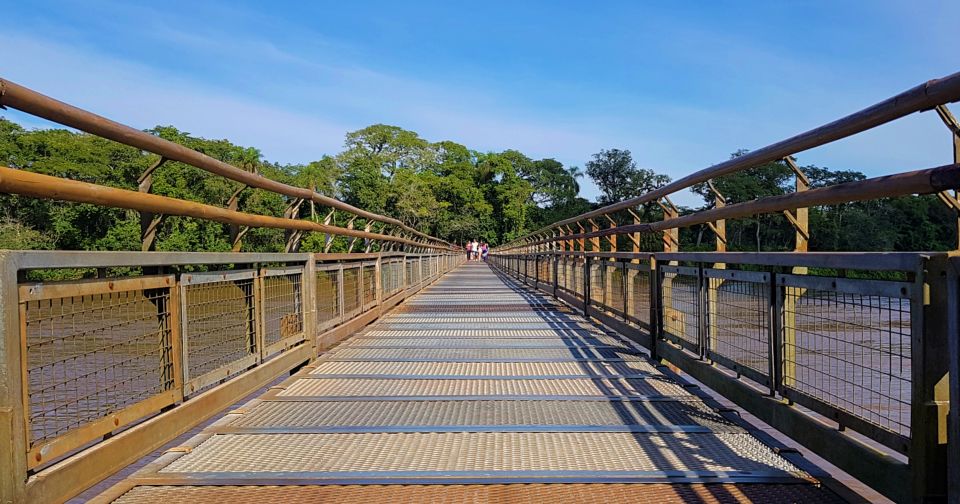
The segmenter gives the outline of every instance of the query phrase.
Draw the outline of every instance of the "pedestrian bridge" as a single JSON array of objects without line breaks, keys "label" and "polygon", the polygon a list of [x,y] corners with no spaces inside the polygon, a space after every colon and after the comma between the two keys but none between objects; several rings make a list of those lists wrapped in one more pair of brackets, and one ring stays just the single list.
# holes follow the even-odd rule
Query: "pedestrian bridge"
[{"label": "pedestrian bridge", "polygon": [[[945,105],[960,100],[960,73],[922,84],[852,115],[692,174],[646,194],[557,222],[492,249],[488,263],[467,262],[462,249],[387,216],[365,211],[313,191],[277,182],[0,79],[0,104],[157,155],[135,192],[0,166],[0,193],[127,209],[141,220],[141,252],[0,251],[0,440],[0,502],[62,502],[77,497],[103,502],[262,501],[423,502],[549,501],[564,502],[837,502],[862,500],[850,482],[897,502],[960,502],[960,285],[960,255],[950,252],[810,252],[809,207],[931,193],[960,213],[960,124]],[[948,128],[954,163],[816,188],[790,156],[931,109]],[[236,192],[224,206],[151,194],[151,175],[172,160],[235,182]],[[233,252],[153,252],[158,225],[167,215],[221,222],[233,245]],[[794,172],[796,192],[728,205],[711,180],[775,161]],[[727,251],[725,221],[767,214],[783,215],[796,232],[792,252]],[[248,189],[272,191],[289,202],[283,216],[240,212],[236,196]],[[243,252],[243,235],[257,227],[285,229],[284,253]],[[702,183],[716,196],[715,207],[682,215],[668,195]],[[679,231],[696,225],[710,231],[713,250],[680,251]],[[323,251],[299,252],[304,233],[324,234]],[[328,210],[326,219],[299,218],[304,201]],[[656,221],[644,221],[638,208],[660,206]],[[331,252],[335,240],[347,251]]]},{"label": "pedestrian bridge", "polygon": [[283,382],[231,412],[176,449],[170,451],[102,496],[120,502],[222,502],[255,500],[364,502],[591,501],[626,499],[661,502],[753,500],[759,502],[831,502],[837,497],[818,485],[802,458],[771,441],[667,368],[654,362],[631,340],[602,329],[571,310],[525,288],[485,264],[475,262],[457,268]]}]

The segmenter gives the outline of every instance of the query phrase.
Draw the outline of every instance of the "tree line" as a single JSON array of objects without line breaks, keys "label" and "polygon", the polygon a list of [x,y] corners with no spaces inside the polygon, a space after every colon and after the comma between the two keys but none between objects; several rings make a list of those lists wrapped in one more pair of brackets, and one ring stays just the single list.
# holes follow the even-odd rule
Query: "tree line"
[{"label": "tree line", "polygon": [[[534,159],[516,150],[482,152],[451,141],[432,142],[400,127],[379,124],[346,134],[342,152],[303,164],[283,164],[267,161],[258,149],[195,136],[171,126],[158,126],[148,132],[233,165],[288,184],[306,187],[369,211],[395,217],[424,232],[457,244],[474,238],[497,246],[556,221],[643,193],[670,182],[669,177],[638,166],[629,150],[601,150],[585,163],[585,172],[550,158]],[[946,250],[954,247],[956,216],[933,196],[890,199],[810,209],[811,250]],[[60,129],[27,129],[0,116],[0,162],[9,167],[131,190],[138,189],[138,179],[159,157],[92,135]],[[0,249],[140,250],[140,217],[133,211],[4,195],[0,197]],[[151,193],[225,207],[240,184],[184,164],[168,161],[153,174]],[[157,251],[229,251],[232,245],[226,224],[172,216],[162,221],[155,244]],[[730,204],[792,191],[793,175],[784,163],[771,163],[715,180],[715,185]],[[729,250],[791,250],[794,231],[782,215],[764,215],[727,222]],[[282,217],[288,203],[282,195],[249,188],[239,193],[239,211]],[[271,252],[284,250],[283,230],[253,228],[243,237],[243,251]],[[806,165],[802,168],[814,187],[866,178],[860,173]],[[712,248],[713,235],[704,225],[681,230],[681,250],[704,250]],[[580,179],[586,174],[602,192],[596,203],[580,197]],[[325,243],[323,234],[311,233],[301,239],[301,251],[323,251]],[[684,214],[712,206],[715,198],[704,184],[692,188],[704,200],[703,206],[680,209]],[[328,210],[302,204],[297,217],[322,222]],[[645,222],[662,218],[660,207],[650,203],[637,210]],[[345,226],[351,215],[334,212],[332,223]],[[330,250],[343,251],[350,247],[347,239],[336,239]]]}]

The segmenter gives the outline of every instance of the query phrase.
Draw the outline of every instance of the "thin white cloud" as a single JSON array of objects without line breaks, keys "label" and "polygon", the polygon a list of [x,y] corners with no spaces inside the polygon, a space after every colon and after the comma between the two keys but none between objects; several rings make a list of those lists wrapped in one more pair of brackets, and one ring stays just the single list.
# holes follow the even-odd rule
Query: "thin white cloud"
[{"label": "thin white cloud", "polygon": [[[568,85],[555,99],[577,99],[581,106],[526,106],[523,96],[511,93],[508,86],[473,87],[445,82],[443,78],[416,78],[362,66],[351,48],[322,40],[301,53],[256,36],[230,37],[218,32],[195,33],[158,16],[144,34],[174,49],[203,55],[197,58],[220,66],[206,75],[176,74],[163,65],[133,61],[85,46],[12,31],[0,35],[0,45],[9,56],[0,61],[0,75],[56,97],[141,129],[167,123],[204,137],[222,138],[261,149],[270,161],[305,162],[341,150],[344,133],[381,121],[414,130],[429,140],[452,140],[480,150],[518,149],[533,157],[553,157],[569,165],[583,165],[594,151],[614,147],[631,149],[639,165],[677,178],[725,159],[738,148],[758,148],[850,113],[903,89],[877,86],[877,78],[845,86],[828,85],[848,79],[843,70],[757,47],[734,37],[711,38],[713,34],[689,34],[696,43],[719,45],[724,58],[713,61],[710,75],[725,75],[712,92],[724,95],[723,86],[730,86],[729,95],[750,79],[755,95],[749,99],[682,102],[624,92],[616,96],[597,96],[597,107],[582,106],[587,89]],[[801,155],[801,162],[862,171],[872,175],[949,163],[949,137],[933,115],[915,116]],[[598,192],[585,180],[583,193],[593,198]],[[722,67],[744,61],[744,65],[724,74]],[[679,202],[692,205],[699,201],[682,195]],[[230,75],[218,72],[231,67]]]}]

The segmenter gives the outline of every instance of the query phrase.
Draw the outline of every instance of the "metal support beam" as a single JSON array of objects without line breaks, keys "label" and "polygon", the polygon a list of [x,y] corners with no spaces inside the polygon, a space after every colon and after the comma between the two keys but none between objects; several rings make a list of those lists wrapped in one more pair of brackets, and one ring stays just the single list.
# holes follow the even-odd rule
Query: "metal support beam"
[{"label": "metal support beam", "polygon": [[[232,247],[232,251],[239,252],[242,247],[242,238],[249,229],[248,227],[236,225],[237,224],[229,224],[229,230]],[[243,185],[234,191],[234,192],[228,200],[227,208],[232,211],[238,211],[239,201],[240,194],[249,186]]]},{"label": "metal support beam", "polygon": [[[679,252],[679,228],[671,228],[663,230],[663,236],[664,252]],[[664,222],[679,217],[679,210],[668,197],[664,196],[661,200],[658,201],[658,205],[664,210]]]},{"label": "metal support beam", "polygon": [[[718,252],[725,252],[727,249],[727,242],[725,220],[721,219],[707,224],[715,235],[715,250]],[[714,203],[716,208],[721,208],[726,206],[726,201],[724,196],[717,189],[714,185],[712,180],[707,182],[709,188],[715,199]]]},{"label": "metal support beam", "polygon": [[[329,253],[333,240],[333,235],[325,232],[324,237],[324,246],[323,253]],[[331,223],[335,223],[335,217],[336,209],[331,208],[327,215],[325,217],[323,223],[325,225],[331,225]]]},{"label": "metal support beam", "polygon": [[[150,251],[155,249],[156,232],[164,217],[162,214],[156,214],[149,212],[139,212],[141,232],[141,251]],[[158,160],[143,172],[138,179],[138,191],[142,193],[150,193],[152,186],[152,177],[154,172],[168,160],[162,155]]]},{"label": "metal support beam", "polygon": [[[808,216],[809,212],[807,207],[804,207],[793,210],[783,210],[783,214],[795,229],[795,246],[794,251],[799,252],[806,252],[808,249],[808,244],[810,236]],[[800,193],[806,191],[810,188],[810,184],[809,180],[791,157],[785,157],[783,162],[791,169],[795,175],[795,192]]]},{"label": "metal support beam", "polygon": [[[600,237],[591,237],[589,241],[591,251],[596,252],[601,251],[600,244]],[[600,229],[597,223],[592,219],[587,219],[591,226],[591,232],[596,232]]]},{"label": "metal support beam", "polygon": [[[941,119],[952,133],[953,159],[953,163],[960,163],[960,122],[951,112],[946,105],[939,105],[935,109]],[[960,251],[960,202],[960,194],[957,190],[953,190],[952,195],[947,191],[942,191],[937,194],[940,199],[957,213],[957,224],[956,228],[957,236],[956,249]]]},{"label": "metal support beam", "polygon": [[[285,233],[286,237],[285,252],[289,253],[296,252],[299,248],[299,242],[303,235],[303,230],[286,230]],[[305,200],[300,198],[296,198],[290,202],[284,212],[284,217],[290,219],[294,219],[298,218],[300,208]]]}]

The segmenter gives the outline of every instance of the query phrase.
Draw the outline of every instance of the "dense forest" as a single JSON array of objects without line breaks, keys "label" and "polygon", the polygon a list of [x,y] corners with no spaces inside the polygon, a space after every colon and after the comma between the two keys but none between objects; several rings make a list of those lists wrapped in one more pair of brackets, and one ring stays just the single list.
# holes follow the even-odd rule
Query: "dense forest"
[{"label": "dense forest", "polygon": [[[498,245],[561,219],[646,192],[669,182],[669,177],[638,167],[629,150],[601,150],[585,163],[585,172],[552,159],[533,159],[515,150],[480,152],[451,141],[430,142],[410,130],[379,124],[346,134],[343,151],[306,164],[280,164],[267,161],[256,148],[239,146],[228,141],[198,138],[171,126],[158,126],[148,132],[266,177],[315,190],[367,210],[393,216],[429,234],[457,243],[474,238]],[[956,217],[934,195],[855,203],[810,209],[811,250],[943,250],[955,247]],[[0,116],[0,163],[15,168],[137,191],[139,177],[158,157],[93,135],[58,129],[26,129]],[[140,250],[140,226],[137,212],[3,195],[0,199],[0,249]],[[240,185],[181,163],[167,162],[154,173],[151,193],[223,206]],[[174,251],[227,251],[232,246],[225,224],[171,216],[163,221],[157,236],[156,249]],[[784,163],[771,163],[714,181],[729,204],[792,191],[793,174]],[[727,223],[729,250],[790,250],[794,233],[783,215],[764,215]],[[239,211],[282,217],[287,203],[281,195],[248,188],[240,193]],[[280,251],[284,245],[282,230],[255,229],[243,238],[244,251]],[[814,187],[866,178],[862,173],[804,165],[803,169]],[[681,231],[681,250],[708,250],[714,238],[706,226],[698,226]],[[602,191],[597,203],[579,197],[579,180],[586,174]],[[704,184],[692,189],[704,199],[703,207],[680,209],[683,214],[712,206],[714,199]],[[322,251],[323,235],[305,235],[300,250]],[[326,215],[325,209],[302,205],[299,218],[319,220]],[[662,219],[660,207],[649,205],[638,210],[643,220]],[[334,215],[334,223],[344,225],[350,216]],[[345,250],[348,241],[339,239],[332,250]],[[659,240],[645,240],[655,247]]]}]

